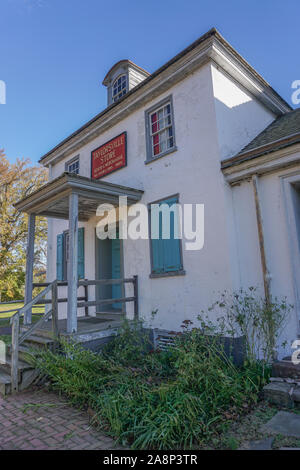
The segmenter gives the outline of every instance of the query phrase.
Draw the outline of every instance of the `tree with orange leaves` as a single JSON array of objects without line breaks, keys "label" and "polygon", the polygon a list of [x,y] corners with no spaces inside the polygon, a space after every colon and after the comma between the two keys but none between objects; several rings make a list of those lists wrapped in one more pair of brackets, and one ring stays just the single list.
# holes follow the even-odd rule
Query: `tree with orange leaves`
[{"label": "tree with orange leaves", "polygon": [[[27,225],[27,215],[19,212],[14,208],[14,203],[36,190],[47,181],[47,170],[40,166],[30,166],[29,160],[17,159],[15,163],[10,163],[5,156],[4,151],[0,149],[0,297],[1,301],[24,298],[24,292]],[[47,224],[45,218],[37,218],[36,225],[35,259],[34,266],[35,274],[45,268],[46,243]]]}]

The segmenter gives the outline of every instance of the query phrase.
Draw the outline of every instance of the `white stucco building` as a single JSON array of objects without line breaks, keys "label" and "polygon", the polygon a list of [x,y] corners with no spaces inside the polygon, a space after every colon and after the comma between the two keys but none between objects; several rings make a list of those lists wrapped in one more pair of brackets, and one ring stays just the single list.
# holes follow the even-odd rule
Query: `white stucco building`
[{"label": "white stucco building", "polygon": [[[157,311],[152,327],[178,331],[183,320],[195,320],[200,311],[210,306],[224,289],[232,291],[241,287],[258,286],[262,295],[287,296],[294,307],[285,333],[290,345],[299,335],[300,295],[300,254],[299,250],[300,204],[300,112],[292,109],[271,87],[222,37],[216,30],[212,29],[151,75],[128,60],[117,63],[107,74],[104,80],[108,95],[107,108],[41,158],[40,162],[49,169],[50,180],[46,188],[20,202],[18,208],[32,214],[49,216],[47,281],[57,279],[70,282],[63,295],[68,296],[68,303],[59,305],[59,316],[74,315],[75,310],[70,276],[94,280],[138,276],[138,294],[139,314],[149,324],[152,311]],[[115,202],[118,195],[127,195],[132,205],[138,202],[148,205],[157,201],[177,201],[181,204],[204,204],[204,247],[200,250],[186,250],[184,238],[166,245],[143,239],[134,240],[100,241],[96,235],[96,207],[101,202]],[[89,287],[89,300],[121,297],[121,287]],[[79,208],[78,244],[76,227],[70,241],[68,215],[73,213],[76,226],[77,204]],[[104,310],[118,311],[119,304],[102,307],[89,306],[89,316]],[[124,308],[129,319],[133,317],[133,305],[129,301]],[[70,243],[77,243],[78,249],[69,251]],[[125,285],[125,295],[130,295],[131,286]],[[78,308],[76,315],[84,314],[84,308]],[[68,327],[76,329],[76,322],[70,322]],[[92,199],[98,190],[103,195]],[[107,156],[108,166],[102,157]]]}]

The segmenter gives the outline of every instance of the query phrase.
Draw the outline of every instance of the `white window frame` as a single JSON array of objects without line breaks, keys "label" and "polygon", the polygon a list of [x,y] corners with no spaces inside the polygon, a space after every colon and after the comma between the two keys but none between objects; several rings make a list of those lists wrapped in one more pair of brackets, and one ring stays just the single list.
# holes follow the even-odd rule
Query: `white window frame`
[{"label": "white window frame", "polygon": [[[65,167],[65,171],[71,173],[76,174],[80,174],[80,155],[78,155],[76,156],[67,162],[66,161]],[[78,172],[72,171],[70,171],[70,168],[71,166],[76,164],[78,161]]]},{"label": "white window frame", "polygon": [[[145,111],[146,142],[146,150],[147,154],[145,163],[148,163],[164,156],[177,150],[175,136],[175,131],[174,112],[172,95],[170,95],[152,107]],[[154,153],[153,136],[156,135],[162,134],[171,127],[172,131],[172,136],[165,139],[166,143],[169,139],[173,139],[173,143],[172,147],[167,147],[162,151],[155,155]],[[153,133],[152,130],[152,124],[153,124],[151,119],[153,115],[163,109],[163,110],[169,105],[170,107],[170,113],[167,115],[170,119],[170,123],[165,123],[164,127]],[[165,114],[162,119],[166,119]]]},{"label": "white window frame", "polygon": [[[123,96],[127,93],[128,87],[128,78],[126,73],[122,73],[113,81],[112,88],[112,101],[113,103],[116,102]],[[114,94],[115,86],[118,82],[118,81],[123,78],[125,79],[125,87],[122,87],[121,85],[121,90]],[[118,89],[118,84],[117,87]]]}]

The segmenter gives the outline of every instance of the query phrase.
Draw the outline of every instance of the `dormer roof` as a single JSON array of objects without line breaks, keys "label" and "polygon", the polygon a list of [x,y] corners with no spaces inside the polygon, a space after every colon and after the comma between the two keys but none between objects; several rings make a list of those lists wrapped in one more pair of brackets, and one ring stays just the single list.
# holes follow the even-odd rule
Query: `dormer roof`
[{"label": "dormer roof", "polygon": [[137,65],[133,62],[128,59],[123,59],[114,64],[107,73],[102,83],[104,86],[108,86],[110,79],[115,73],[117,70],[123,67],[125,69],[129,66],[141,73],[145,75],[145,78],[151,74],[145,70]]},{"label": "dormer roof", "polygon": [[151,75],[146,71],[129,60],[125,59],[117,62],[109,71],[106,75],[103,81],[103,85],[105,85],[107,89],[107,104],[108,106],[115,102],[119,101],[126,94]]}]

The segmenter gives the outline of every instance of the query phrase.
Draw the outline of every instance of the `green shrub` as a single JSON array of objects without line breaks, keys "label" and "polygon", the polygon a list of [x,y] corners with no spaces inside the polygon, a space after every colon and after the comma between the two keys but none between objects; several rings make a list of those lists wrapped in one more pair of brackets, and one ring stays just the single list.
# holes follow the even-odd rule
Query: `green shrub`
[{"label": "green shrub", "polygon": [[35,359],[35,363],[42,373],[49,375],[54,388],[65,394],[73,404],[82,407],[90,407],[96,412],[97,422],[102,429],[118,439],[122,443],[137,449],[184,449],[200,445],[211,437],[225,430],[230,422],[257,400],[259,391],[268,377],[268,370],[259,363],[247,363],[243,368],[236,368],[222,350],[220,344],[204,336],[199,330],[195,329],[177,337],[174,348],[167,352],[151,350],[147,333],[141,332],[141,325],[131,325],[125,323],[120,335],[100,355],[84,350],[77,345],[65,342],[61,342],[62,354],[55,354],[48,351],[43,352]]}]

